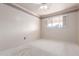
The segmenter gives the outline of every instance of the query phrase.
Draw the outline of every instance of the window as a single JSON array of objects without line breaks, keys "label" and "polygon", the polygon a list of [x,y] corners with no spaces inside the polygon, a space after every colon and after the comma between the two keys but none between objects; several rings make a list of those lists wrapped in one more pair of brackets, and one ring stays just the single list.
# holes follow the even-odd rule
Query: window
[{"label": "window", "polygon": [[56,17],[52,17],[48,19],[47,20],[47,27],[50,28],[63,28],[63,16],[54,16]]}]

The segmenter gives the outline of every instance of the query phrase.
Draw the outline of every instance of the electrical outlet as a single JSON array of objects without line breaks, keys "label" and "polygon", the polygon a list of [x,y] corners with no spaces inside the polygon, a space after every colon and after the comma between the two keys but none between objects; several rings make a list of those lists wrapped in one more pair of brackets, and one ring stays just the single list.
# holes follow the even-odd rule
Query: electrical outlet
[{"label": "electrical outlet", "polygon": [[27,37],[24,37],[24,41],[26,38]]}]

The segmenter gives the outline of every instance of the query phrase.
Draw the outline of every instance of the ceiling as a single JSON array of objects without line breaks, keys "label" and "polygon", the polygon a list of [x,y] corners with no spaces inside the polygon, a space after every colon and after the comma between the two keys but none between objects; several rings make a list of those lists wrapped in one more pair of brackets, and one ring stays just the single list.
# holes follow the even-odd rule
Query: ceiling
[{"label": "ceiling", "polygon": [[56,12],[64,10],[75,6],[78,6],[79,4],[75,3],[46,3],[46,4],[48,8],[46,9],[40,9],[40,6],[42,6],[42,3],[20,3],[17,5],[19,5],[25,8],[25,9],[29,9],[28,10],[33,12],[37,14],[38,16],[42,16],[55,13]]}]

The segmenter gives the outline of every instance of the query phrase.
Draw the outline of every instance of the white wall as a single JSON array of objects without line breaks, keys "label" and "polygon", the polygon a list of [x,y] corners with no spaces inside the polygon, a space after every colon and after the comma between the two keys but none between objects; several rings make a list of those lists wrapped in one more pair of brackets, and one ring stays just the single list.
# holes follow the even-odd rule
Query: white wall
[{"label": "white wall", "polygon": [[[72,12],[74,13],[63,14],[67,16],[66,20],[66,24],[64,28],[62,29],[51,29],[47,28],[46,20],[50,18],[51,17],[47,18],[43,19],[41,21],[41,29],[42,27],[41,32],[41,38],[49,39],[62,41],[75,42],[77,42],[77,12]],[[51,18],[51,19],[52,19],[53,18]]]},{"label": "white wall", "polygon": [[[2,50],[11,48],[16,47],[22,44],[26,43],[30,40],[37,39],[39,38],[39,28],[40,24],[39,23],[39,19],[34,16],[28,14],[14,8],[10,6],[8,6],[4,4],[0,4],[0,51],[2,48]],[[26,40],[24,40],[24,37],[26,37]]]}]

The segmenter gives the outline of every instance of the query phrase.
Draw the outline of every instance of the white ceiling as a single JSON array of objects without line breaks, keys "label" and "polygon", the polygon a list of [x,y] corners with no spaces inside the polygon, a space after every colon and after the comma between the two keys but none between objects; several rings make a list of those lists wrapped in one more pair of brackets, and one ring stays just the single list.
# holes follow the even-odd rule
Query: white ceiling
[{"label": "white ceiling", "polygon": [[34,3],[23,3],[19,4],[19,5],[29,10],[38,14],[39,15],[44,15],[49,14],[55,12],[60,11],[64,9],[66,9],[71,7],[77,5],[77,3],[49,3],[45,4],[48,6],[48,10],[47,8],[46,10],[40,9],[40,6],[43,4],[39,3],[40,4]]}]

